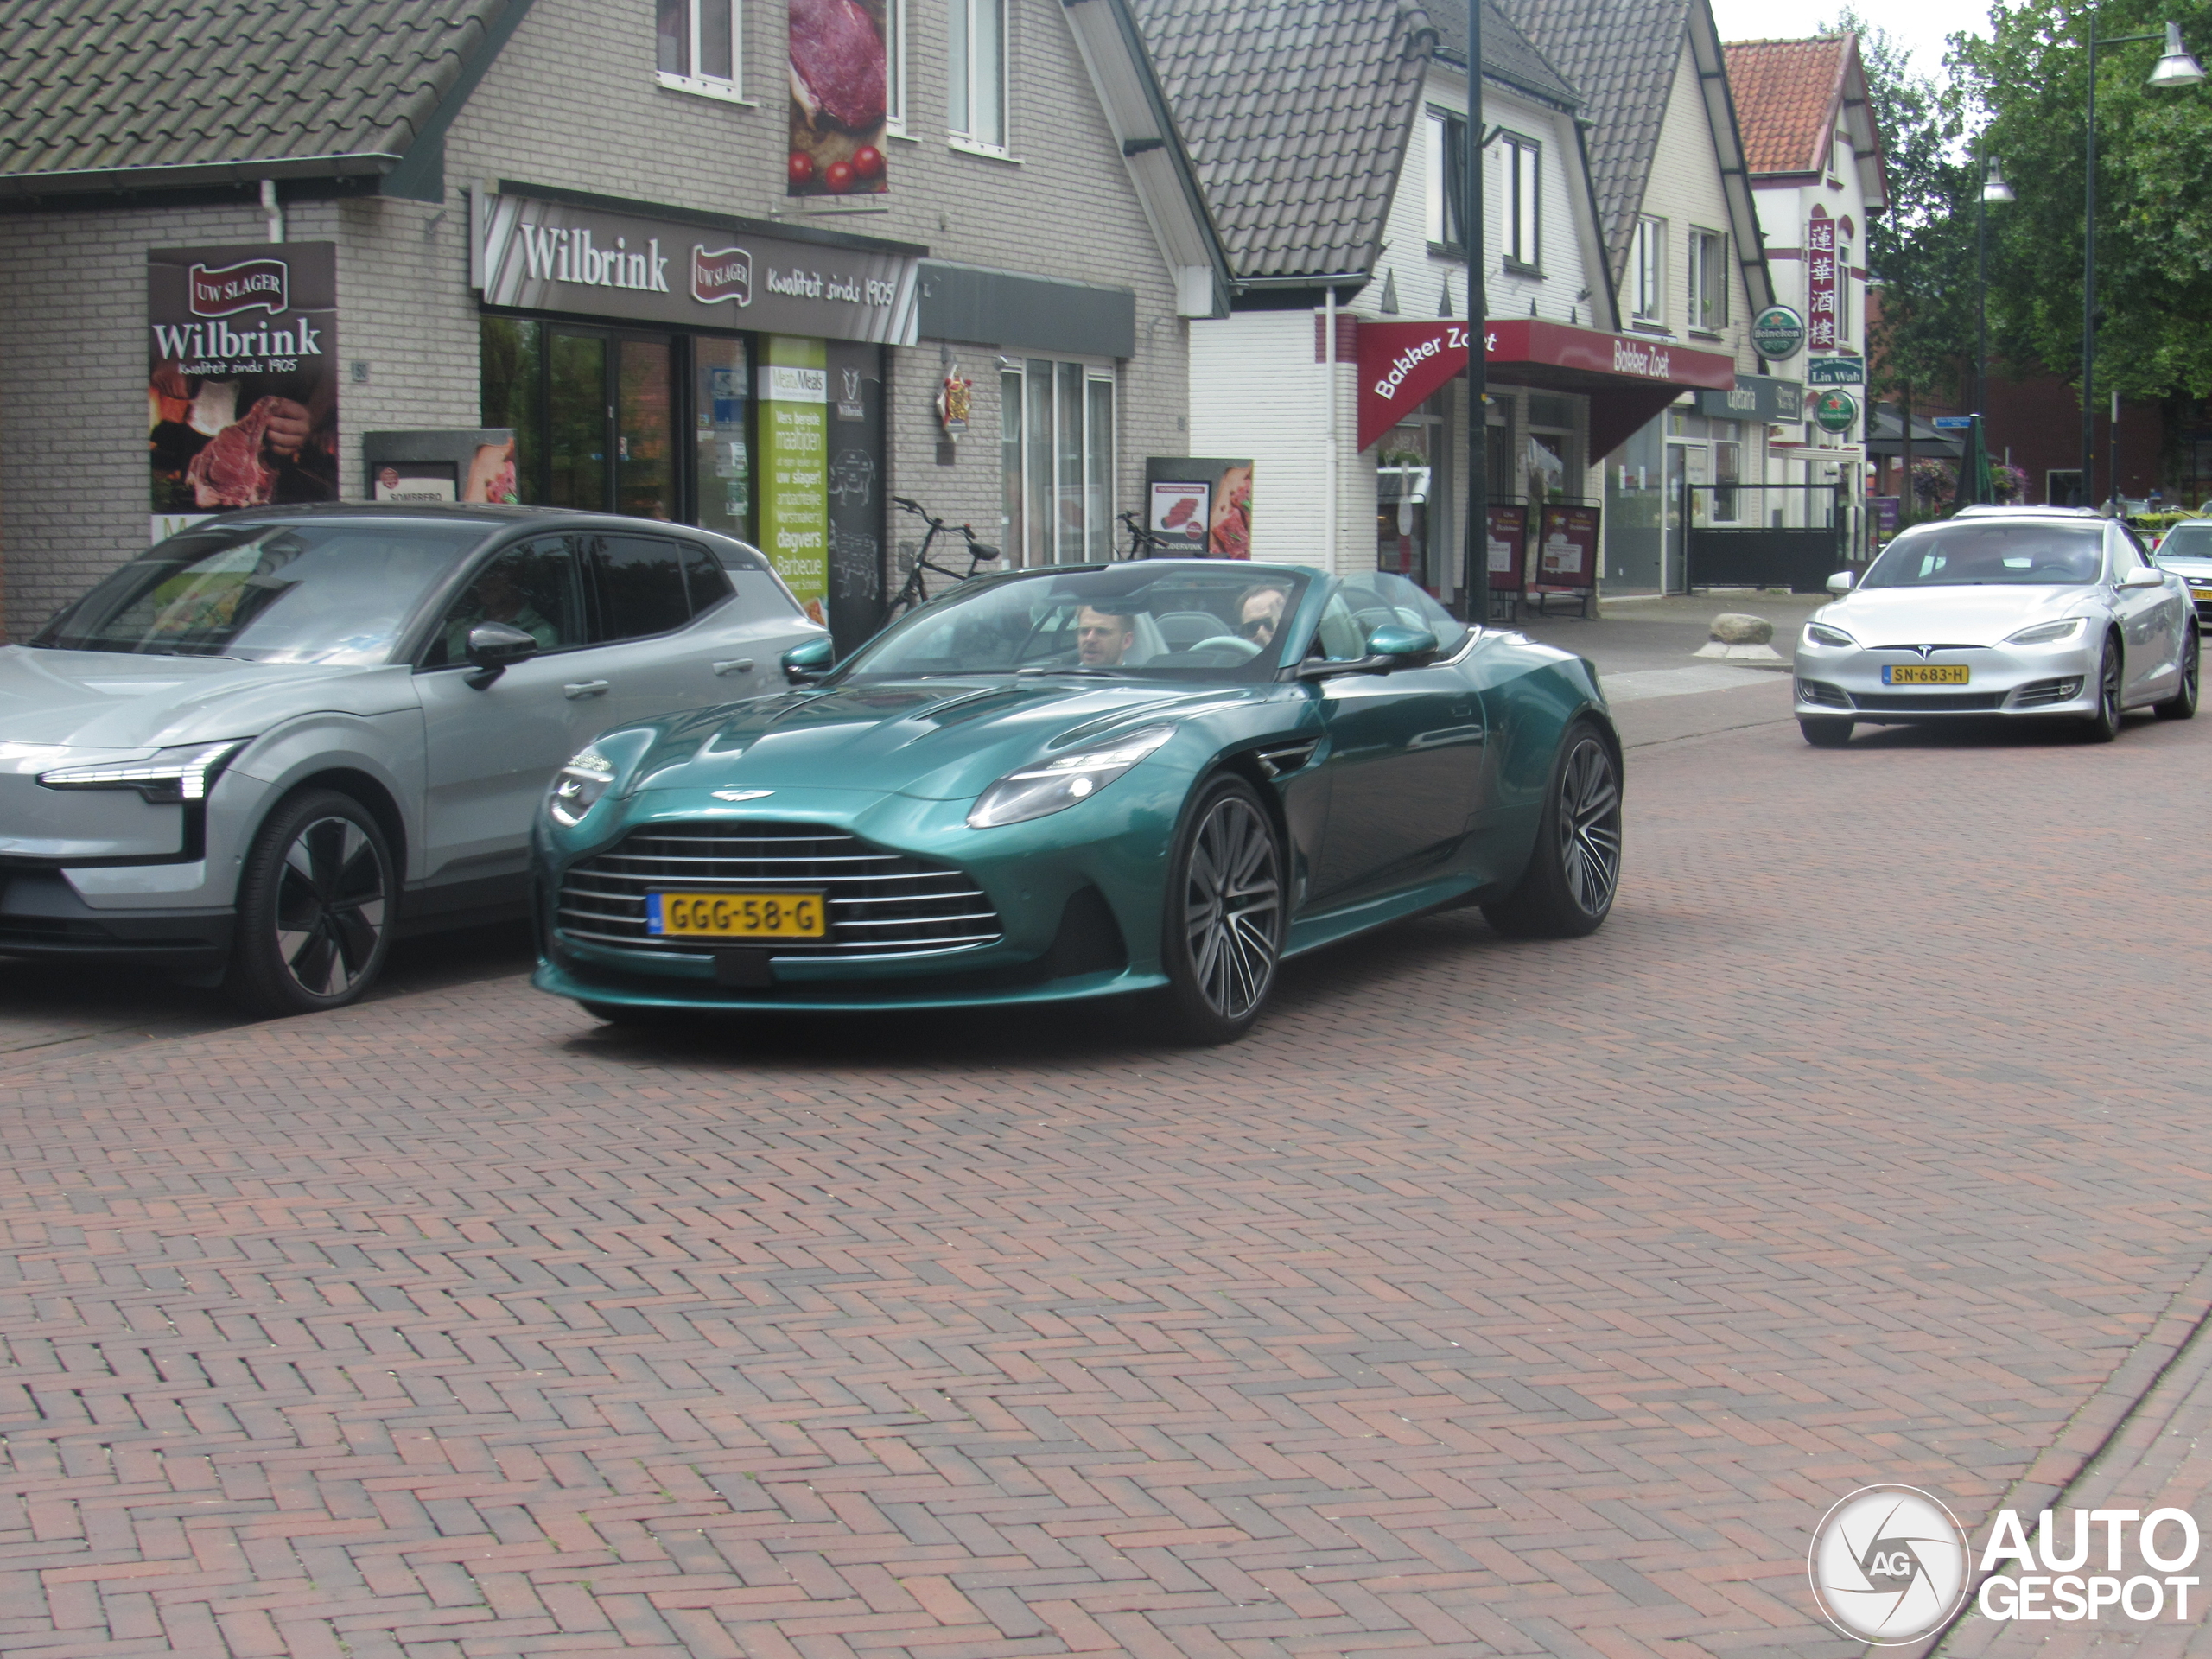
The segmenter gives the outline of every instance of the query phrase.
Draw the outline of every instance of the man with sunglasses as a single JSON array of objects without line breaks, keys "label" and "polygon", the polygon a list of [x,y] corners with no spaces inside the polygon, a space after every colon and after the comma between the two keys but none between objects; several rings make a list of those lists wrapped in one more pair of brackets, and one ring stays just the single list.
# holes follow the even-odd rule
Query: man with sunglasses
[{"label": "man with sunglasses", "polygon": [[1244,590],[1238,597],[1236,632],[1263,651],[1274,644],[1281,626],[1287,601],[1286,590],[1269,585],[1255,585]]}]

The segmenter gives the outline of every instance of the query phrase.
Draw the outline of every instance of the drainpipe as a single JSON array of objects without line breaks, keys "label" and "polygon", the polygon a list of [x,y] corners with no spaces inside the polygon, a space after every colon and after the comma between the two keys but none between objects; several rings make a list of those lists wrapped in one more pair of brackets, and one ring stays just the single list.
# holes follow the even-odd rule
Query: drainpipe
[{"label": "drainpipe", "polygon": [[281,245],[285,239],[285,219],[284,212],[277,196],[276,181],[271,178],[260,181],[260,207],[267,220],[269,242]]},{"label": "drainpipe", "polygon": [[1325,289],[1325,360],[1326,378],[1325,415],[1327,436],[1325,488],[1325,567],[1330,575],[1338,575],[1338,398],[1337,365],[1337,289],[1332,284]]}]

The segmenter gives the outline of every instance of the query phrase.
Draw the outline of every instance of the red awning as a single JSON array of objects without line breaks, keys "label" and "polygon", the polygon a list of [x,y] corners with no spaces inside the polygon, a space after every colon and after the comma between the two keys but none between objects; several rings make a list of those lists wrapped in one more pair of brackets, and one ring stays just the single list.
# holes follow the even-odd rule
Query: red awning
[{"label": "red awning", "polygon": [[[1499,382],[1587,395],[1590,400],[1590,449],[1592,461],[1610,453],[1687,389],[1734,389],[1736,371],[1732,357],[1633,335],[1620,335],[1534,318],[1492,321],[1488,326],[1485,356],[1491,375]],[[1447,318],[1428,322],[1360,322],[1358,332],[1358,441],[1363,450],[1446,383],[1465,372],[1467,325]]]}]

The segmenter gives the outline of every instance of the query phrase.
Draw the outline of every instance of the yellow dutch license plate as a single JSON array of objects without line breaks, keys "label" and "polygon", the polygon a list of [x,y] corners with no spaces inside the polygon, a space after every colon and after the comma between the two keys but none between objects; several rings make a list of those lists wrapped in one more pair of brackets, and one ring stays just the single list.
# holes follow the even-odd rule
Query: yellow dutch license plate
[{"label": "yellow dutch license plate", "polygon": [[1970,683],[1970,667],[1961,664],[1889,664],[1882,668],[1882,683],[1890,685],[1963,685]]},{"label": "yellow dutch license plate", "polygon": [[737,939],[817,939],[827,937],[824,899],[818,893],[647,893],[645,914],[649,935],[662,937]]}]

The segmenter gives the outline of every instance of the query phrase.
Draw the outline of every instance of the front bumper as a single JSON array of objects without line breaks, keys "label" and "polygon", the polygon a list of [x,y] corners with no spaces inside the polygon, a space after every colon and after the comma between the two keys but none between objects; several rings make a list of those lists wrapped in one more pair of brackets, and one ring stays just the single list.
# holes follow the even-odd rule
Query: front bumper
[{"label": "front bumper", "polygon": [[[1871,723],[1900,723],[1959,717],[2086,715],[2095,713],[2101,643],[2087,628],[2082,637],[2053,645],[1980,647],[1938,651],[1924,660],[1913,651],[1799,646],[1794,660],[1796,711],[1800,717],[1846,717]],[[1965,685],[1893,685],[1884,683],[1882,670],[1887,667],[1964,666],[1970,675]]]},{"label": "front bumper", "polygon": [[[87,903],[67,870],[0,868],[0,955],[79,961],[119,960],[196,974],[219,968],[226,960],[234,929],[234,914],[229,907],[99,909]],[[165,874],[180,867],[159,867]]]}]

